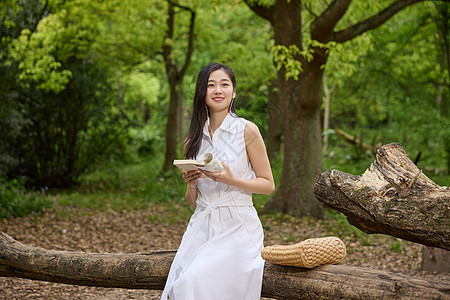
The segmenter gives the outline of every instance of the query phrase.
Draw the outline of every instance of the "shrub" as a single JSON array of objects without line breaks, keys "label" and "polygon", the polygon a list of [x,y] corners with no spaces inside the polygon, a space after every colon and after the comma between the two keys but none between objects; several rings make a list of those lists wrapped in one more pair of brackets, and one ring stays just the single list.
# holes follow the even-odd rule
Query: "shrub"
[{"label": "shrub", "polygon": [[33,191],[25,189],[23,181],[16,179],[8,181],[0,178],[0,218],[19,217],[29,214],[39,214],[46,208],[51,207],[51,202],[45,194],[47,188],[44,188],[39,191]]}]

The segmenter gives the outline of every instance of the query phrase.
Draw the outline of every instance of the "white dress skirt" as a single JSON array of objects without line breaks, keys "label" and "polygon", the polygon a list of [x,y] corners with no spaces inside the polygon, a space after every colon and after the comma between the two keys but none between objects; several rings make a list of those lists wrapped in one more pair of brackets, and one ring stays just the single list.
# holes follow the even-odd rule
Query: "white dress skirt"
[{"label": "white dress skirt", "polygon": [[[264,261],[260,255],[263,245],[263,230],[255,208],[253,206],[251,193],[220,183],[215,182],[208,178],[200,178],[198,182],[199,195],[196,202],[197,206],[195,211],[191,218],[171,267],[161,299],[180,300],[260,300]],[[235,177],[250,179],[255,177],[254,173],[246,155],[244,136],[244,128],[248,121],[229,114],[224,120],[211,139],[207,129],[208,120],[205,125],[203,137],[198,157],[207,152],[211,152],[219,161],[223,161],[229,165]]]}]

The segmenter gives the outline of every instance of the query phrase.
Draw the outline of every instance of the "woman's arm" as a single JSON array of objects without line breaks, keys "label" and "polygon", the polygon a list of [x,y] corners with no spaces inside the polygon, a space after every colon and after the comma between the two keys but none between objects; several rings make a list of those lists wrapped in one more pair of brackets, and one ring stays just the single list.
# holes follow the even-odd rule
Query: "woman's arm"
[{"label": "woman's arm", "polygon": [[252,193],[271,194],[275,188],[273,177],[265,145],[263,139],[257,126],[253,122],[248,122],[245,128],[244,133],[245,142],[248,158],[251,163],[255,173],[256,177],[255,179],[242,179],[234,177],[230,169],[226,164],[222,162],[224,169],[222,172],[216,173],[201,171],[213,180],[224,183],[228,185],[235,186]]},{"label": "woman's arm", "polygon": [[195,171],[197,170],[186,172],[181,169],[180,169],[183,173],[183,178],[187,184],[187,189],[185,194],[185,198],[188,203],[191,207],[195,209],[196,207],[196,200],[198,196],[197,181],[197,179],[201,177],[202,173],[199,171]]}]

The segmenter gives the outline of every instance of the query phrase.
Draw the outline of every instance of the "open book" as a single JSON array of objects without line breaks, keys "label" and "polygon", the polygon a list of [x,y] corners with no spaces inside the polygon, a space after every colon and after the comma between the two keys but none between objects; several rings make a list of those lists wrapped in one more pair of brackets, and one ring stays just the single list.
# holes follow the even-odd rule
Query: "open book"
[{"label": "open book", "polygon": [[223,170],[224,169],[222,165],[218,160],[214,158],[213,154],[208,152],[208,153],[203,154],[202,159],[201,161],[194,160],[190,159],[186,160],[174,160],[173,163],[176,166],[186,171],[196,170],[200,168],[211,172],[219,172]]},{"label": "open book", "polygon": [[172,164],[186,171],[196,170],[201,167],[205,167],[206,165],[207,164],[203,161],[191,160],[174,160]]}]

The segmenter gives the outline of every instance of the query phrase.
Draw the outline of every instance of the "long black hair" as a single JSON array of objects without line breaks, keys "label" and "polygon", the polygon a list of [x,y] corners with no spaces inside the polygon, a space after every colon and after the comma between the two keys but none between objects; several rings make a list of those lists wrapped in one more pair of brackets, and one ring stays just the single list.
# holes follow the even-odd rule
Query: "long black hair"
[{"label": "long black hair", "polygon": [[[233,89],[236,90],[236,79],[233,71],[228,65],[216,63],[212,62],[202,68],[198,75],[196,85],[193,106],[193,110],[191,122],[188,136],[185,142],[185,159],[195,159],[199,151],[202,138],[204,124],[208,118],[209,110],[206,103],[207,86],[210,74],[214,71],[222,69],[229,77],[233,85]],[[236,116],[235,107],[235,102],[233,98],[230,105],[230,112]]]}]

